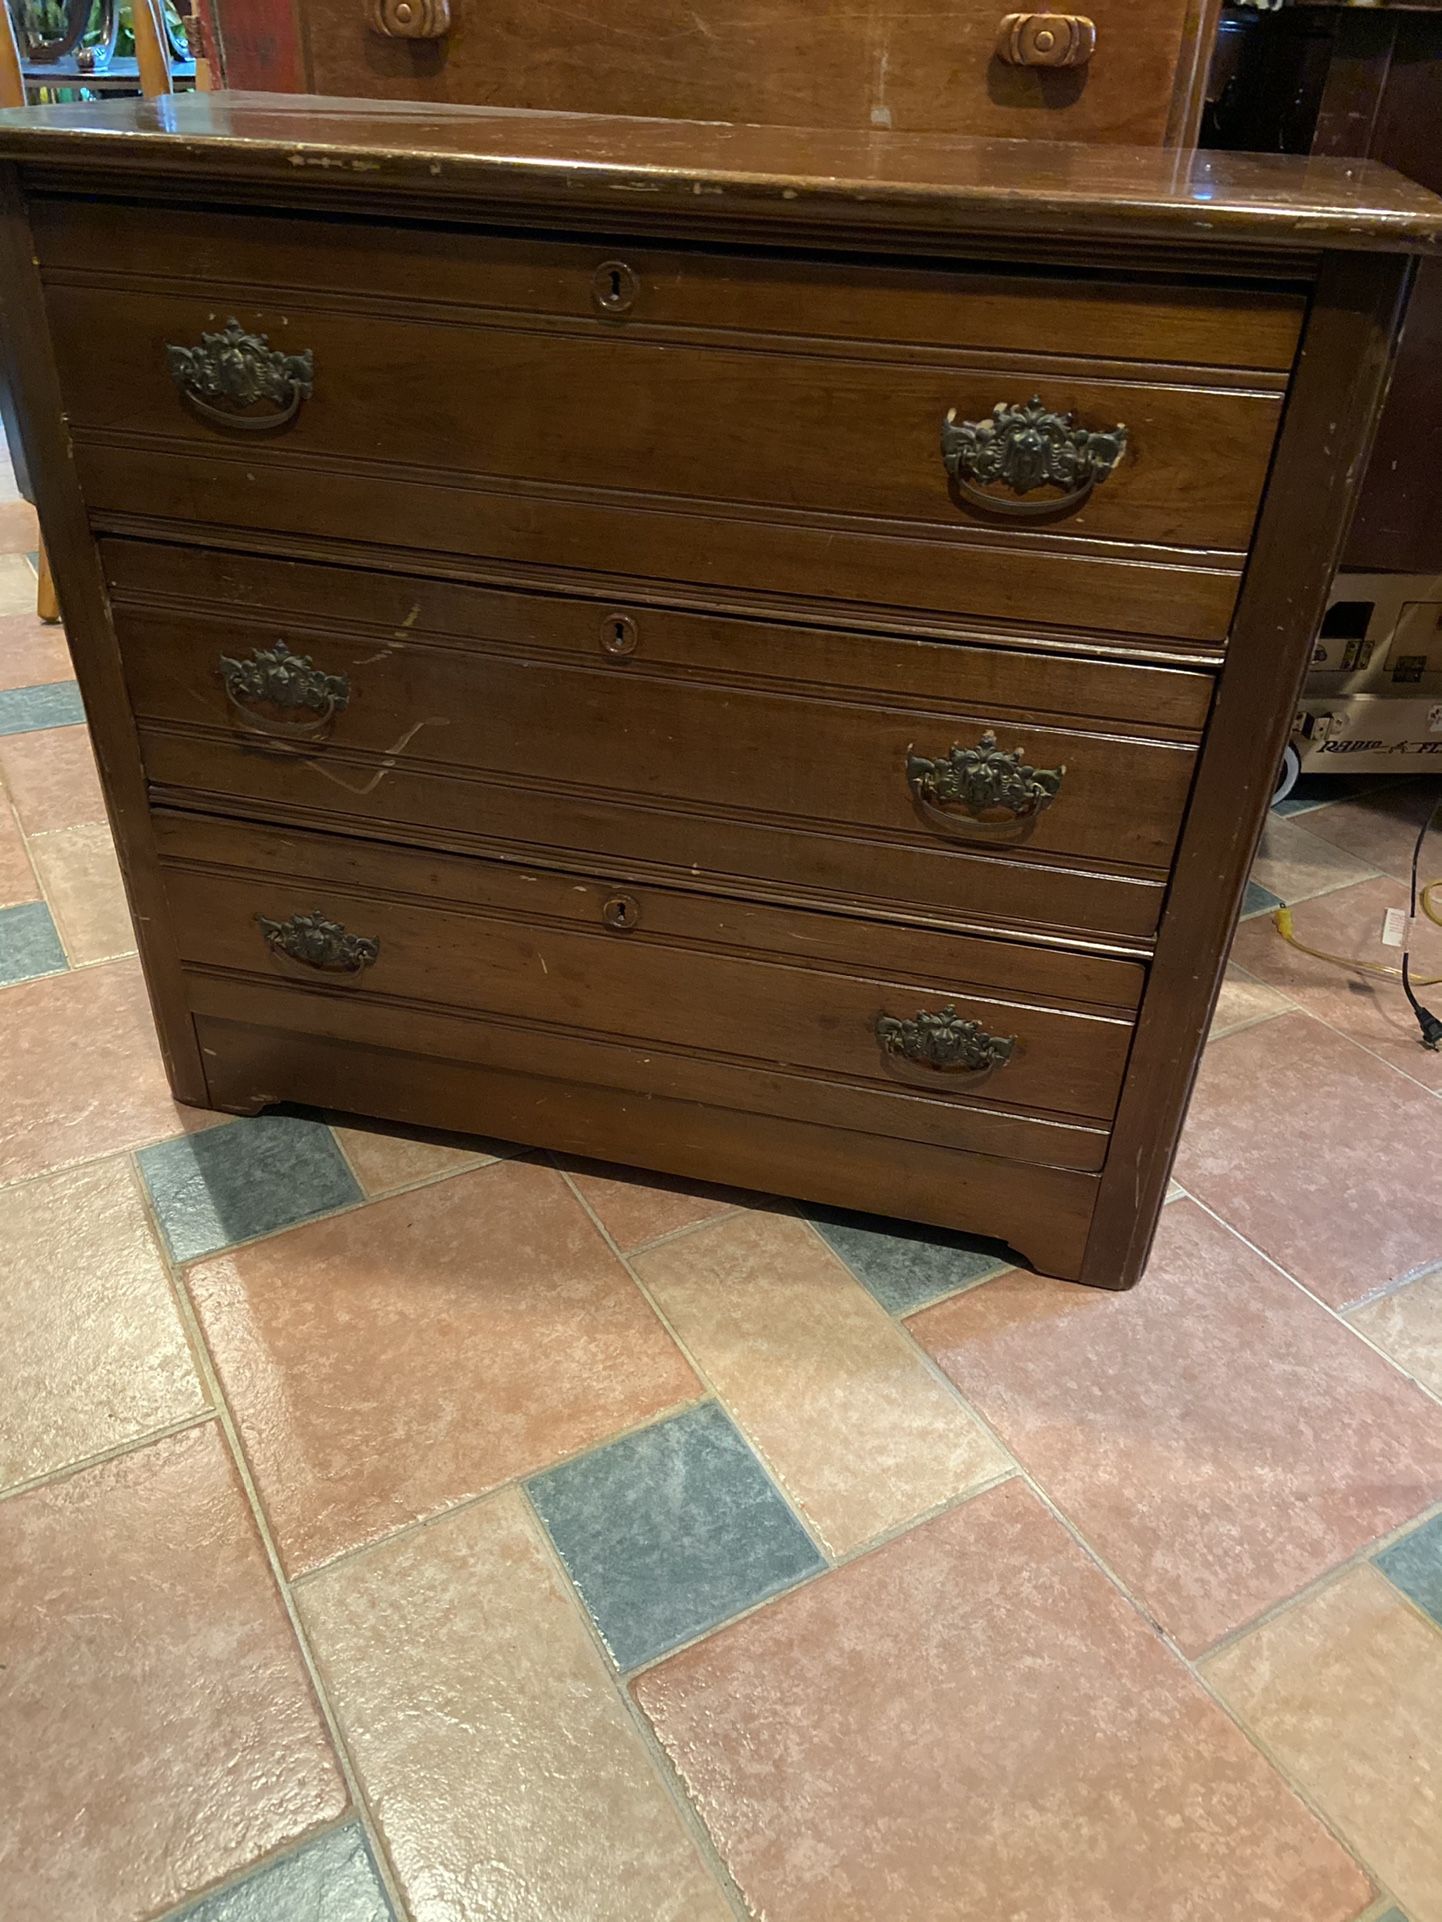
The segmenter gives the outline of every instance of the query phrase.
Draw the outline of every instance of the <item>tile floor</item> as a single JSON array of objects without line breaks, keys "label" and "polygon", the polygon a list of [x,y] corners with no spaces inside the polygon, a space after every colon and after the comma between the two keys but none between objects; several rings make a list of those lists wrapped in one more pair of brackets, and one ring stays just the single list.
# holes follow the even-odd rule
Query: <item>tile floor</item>
[{"label": "tile floor", "polygon": [[0,1914],[17,1922],[727,1922],[1442,1922],[1442,1062],[1417,1048],[1395,995],[1284,949],[1261,910],[1286,897],[1304,937],[1376,958],[1383,910],[1396,903],[1426,783],[1304,789],[1270,824],[1153,1264],[1139,1292],[1098,1296],[1015,1270],[995,1246],[467,1142],[402,1135],[305,1114],[225,1121],[176,1107],[160,1072],[83,722],[59,637],[32,619],[31,528],[17,508],[0,583],[0,1389]]}]

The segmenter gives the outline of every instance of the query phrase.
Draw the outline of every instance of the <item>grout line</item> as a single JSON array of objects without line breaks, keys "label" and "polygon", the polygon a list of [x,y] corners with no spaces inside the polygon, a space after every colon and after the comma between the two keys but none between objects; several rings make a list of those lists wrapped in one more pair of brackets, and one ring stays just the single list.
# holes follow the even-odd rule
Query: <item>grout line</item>
[{"label": "grout line", "polygon": [[1431,1263],[1386,1284],[1350,1303],[1342,1310],[1336,1311],[1345,1319],[1363,1309],[1389,1299],[1430,1278],[1442,1278],[1442,1265]]},{"label": "grout line", "polygon": [[[304,1837],[279,1844],[237,1871],[232,1872],[184,1897],[180,1904],[147,1918],[147,1922],[184,1922],[195,1906],[215,1896],[243,1886],[248,1879],[299,1854],[315,1842],[354,1826],[358,1819],[356,1809],[347,1809],[342,1815],[308,1832]],[[261,1918],[259,1922],[275,1922],[275,1918]]]},{"label": "grout line", "polygon": [[1194,1193],[1188,1197],[1200,1209],[1292,1285],[1310,1302],[1348,1331],[1351,1336],[1384,1360],[1406,1381],[1414,1386],[1431,1401],[1442,1403],[1442,1396],[1412,1374],[1397,1358],[1386,1351],[1364,1331],[1349,1321],[1347,1315],[1430,1274],[1440,1272],[1435,1266],[1401,1278],[1377,1293],[1347,1305],[1345,1310],[1333,1307],[1233,1224]]},{"label": "grout line", "polygon": [[[1024,1483],[1175,1659],[1222,1708],[1248,1741],[1252,1742],[1289,1789],[1311,1810],[1371,1881],[1382,1887],[1381,1881],[1354,1846],[1270,1752],[1204,1682],[1196,1664],[1075,1523],[1032,1472],[1013,1453],[998,1430],[943,1371],[940,1372],[962,1404],[1012,1459],[1017,1461],[1017,1478]],[[904,1320],[900,1324],[926,1361],[939,1368]]]},{"label": "grout line", "polygon": [[523,1488],[529,1480],[571,1463],[704,1404],[709,1397],[700,1392],[689,1400],[671,1404],[605,1436],[602,1440],[587,1443],[565,1455],[537,1467],[527,1469],[474,1493],[463,1497],[441,1509],[399,1525],[376,1538],[355,1545],[289,1578],[292,1588],[300,1589],[344,1566],[461,1513],[508,1490]]},{"label": "grout line", "polygon": [[848,1551],[846,1555],[761,1597],[737,1611],[623,1672],[628,1686],[669,1663],[673,1659],[744,1622],[785,1597],[831,1578],[845,1569],[893,1545],[903,1537],[991,1493],[1019,1477],[1019,1471],[1008,1456],[1008,1465],[986,1480],[952,1496],[918,1516],[905,1521]]},{"label": "grout line", "polygon": [[242,1446],[235,1420],[178,1264],[170,1257],[143,1178],[135,1166],[133,1172],[145,1212],[166,1262],[172,1291],[183,1323],[201,1361],[203,1383],[212,1398],[220,1427],[278,1592],[353,1809],[364,1829],[379,1876],[398,1922],[404,1922],[410,1912],[401,1895],[400,1884],[362,1786],[324,1683]]},{"label": "grout line", "polygon": [[123,1457],[157,1442],[188,1431],[217,1419],[217,1410],[211,1406],[205,1406],[188,1415],[128,1438],[109,1447],[83,1456],[0,1489],[0,1503],[66,1480],[75,1475]]},{"label": "grout line", "polygon": [[628,1677],[621,1674],[529,1494],[522,1483],[520,1493],[527,1518],[540,1542],[543,1554],[552,1567],[580,1622],[614,1693],[618,1695],[663,1793],[677,1810],[683,1828],[740,1922],[753,1922],[753,1913],[727,1868],[710,1833],[643,1710],[631,1694]]},{"label": "grout line", "polygon": [[[834,1566],[836,1558],[804,1511],[800,1501],[788,1492],[783,1476],[746,1429],[710,1376],[657,1303],[642,1279],[576,1186],[568,1172],[560,1170],[561,1178],[616,1258],[622,1263],[633,1284],[712,1398],[731,1422],[813,1547],[828,1566]],[[718,1225],[712,1222],[700,1226]]]}]

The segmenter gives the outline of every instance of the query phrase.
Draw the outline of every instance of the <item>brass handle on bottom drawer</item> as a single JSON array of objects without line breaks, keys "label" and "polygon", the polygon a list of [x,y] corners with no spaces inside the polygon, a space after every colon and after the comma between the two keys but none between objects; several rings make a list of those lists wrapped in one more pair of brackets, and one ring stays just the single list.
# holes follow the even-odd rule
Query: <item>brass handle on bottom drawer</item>
[{"label": "brass handle on bottom drawer", "polygon": [[990,1035],[978,1022],[962,1018],[953,1004],[939,1012],[923,1012],[908,1020],[881,1014],[875,1021],[875,1034],[885,1053],[941,1071],[977,1071],[1003,1065],[1012,1057],[1017,1038]]},{"label": "brass handle on bottom drawer", "polygon": [[[347,675],[330,673],[316,667],[311,656],[293,654],[282,640],[272,649],[255,648],[247,659],[220,656],[219,670],[228,700],[256,731],[286,738],[313,738],[349,705],[350,685]],[[308,718],[294,721],[271,720],[251,712],[252,707],[266,705],[299,712]]]},{"label": "brass handle on bottom drawer", "polygon": [[1025,763],[1021,746],[1006,753],[999,748],[996,734],[988,729],[975,747],[953,744],[946,756],[931,760],[908,749],[906,776],[913,798],[930,825],[961,838],[997,838],[1025,833],[1058,797],[1067,768],[1041,769]]},{"label": "brass handle on bottom drawer", "polygon": [[[202,334],[200,346],[166,345],[168,367],[187,404],[204,420],[223,429],[256,432],[276,431],[288,425],[313,391],[314,365],[311,350],[291,355],[272,348],[266,336],[246,332],[233,317],[221,334]],[[266,400],[277,411],[255,414],[242,411]]]},{"label": "brass handle on bottom drawer", "polygon": [[376,963],[380,950],[379,939],[349,934],[343,925],[330,920],[321,910],[307,914],[296,913],[281,922],[258,915],[256,919],[270,951],[322,971],[358,973]]},{"label": "brass handle on bottom drawer", "polygon": [[[1099,431],[1077,427],[1074,414],[1051,412],[1036,395],[1026,407],[1012,402],[998,402],[988,420],[958,421],[955,408],[948,412],[941,429],[942,460],[959,493],[968,503],[996,516],[1030,519],[1065,514],[1083,506],[1095,488],[1110,476],[1128,449],[1128,430],[1122,423]],[[1013,500],[983,491],[984,485],[1002,483],[1021,496],[1048,485],[1064,489],[1063,494],[1037,501]]]}]

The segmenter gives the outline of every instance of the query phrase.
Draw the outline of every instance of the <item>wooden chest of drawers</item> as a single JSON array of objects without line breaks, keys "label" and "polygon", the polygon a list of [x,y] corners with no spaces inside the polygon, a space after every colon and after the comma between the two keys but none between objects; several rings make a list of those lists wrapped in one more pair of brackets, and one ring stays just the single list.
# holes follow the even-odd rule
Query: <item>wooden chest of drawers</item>
[{"label": "wooden chest of drawers", "polygon": [[1297,684],[1384,386],[1411,255],[1436,244],[1442,205],[1393,176],[1262,163],[520,114],[383,115],[312,102],[223,97],[0,117],[5,176],[4,320],[20,431],[46,525],[177,1094],[241,1113],[284,1099],[485,1133],[997,1235],[1048,1272],[1119,1288],[1140,1274]]}]

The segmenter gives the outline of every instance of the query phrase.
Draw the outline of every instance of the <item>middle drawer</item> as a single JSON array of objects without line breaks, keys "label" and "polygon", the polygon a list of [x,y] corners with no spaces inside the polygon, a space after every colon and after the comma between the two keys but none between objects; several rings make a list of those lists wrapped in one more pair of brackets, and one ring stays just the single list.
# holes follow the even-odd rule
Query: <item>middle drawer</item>
[{"label": "middle drawer", "polygon": [[533,859],[539,849],[669,878],[708,879],[831,902],[1144,938],[1154,930],[1210,695],[1210,677],[1194,671],[1103,663],[1004,649],[811,630],[537,594],[513,593],[113,542],[105,549],[124,661],[150,779],[173,800],[220,799],[247,811]]}]

